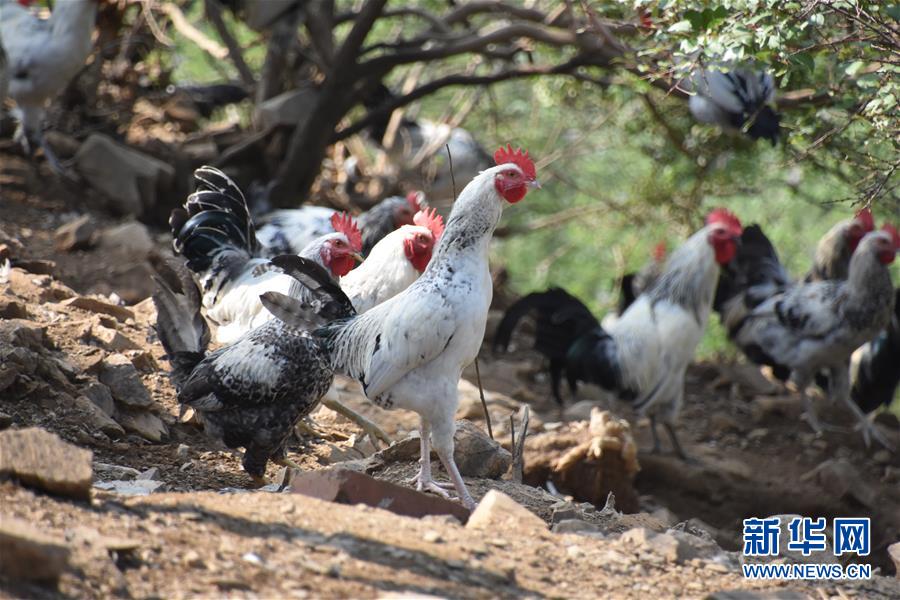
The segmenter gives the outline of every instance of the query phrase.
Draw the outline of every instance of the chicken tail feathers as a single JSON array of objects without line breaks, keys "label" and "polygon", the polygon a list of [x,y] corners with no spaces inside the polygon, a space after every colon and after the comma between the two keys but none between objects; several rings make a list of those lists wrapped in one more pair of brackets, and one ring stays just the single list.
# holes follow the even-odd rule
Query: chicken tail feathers
[{"label": "chicken tail feathers", "polygon": [[204,358],[210,339],[210,331],[200,311],[200,296],[199,291],[190,276],[183,268],[167,263],[156,265],[158,272],[154,279],[158,287],[152,298],[157,310],[157,321],[155,329],[165,350],[172,368],[170,375],[177,389],[181,389],[196,365]]},{"label": "chicken tail feathers", "polygon": [[520,320],[532,311],[538,311],[538,324],[535,339],[535,348],[550,358],[562,358],[571,344],[581,332],[598,324],[588,308],[576,298],[560,288],[552,288],[546,291],[531,293],[514,303],[505,313],[495,333],[493,346],[495,351],[506,351],[509,346],[513,331]]},{"label": "chicken tail feathers", "polygon": [[614,337],[598,326],[578,337],[572,344],[566,354],[566,370],[570,386],[574,387],[575,382],[579,381],[596,384],[607,390],[615,392],[624,400],[632,400],[636,395],[624,389],[624,381],[619,362],[617,343]]},{"label": "chicken tail feathers", "polygon": [[207,166],[196,169],[194,176],[197,183],[197,190],[187,198],[184,207],[172,211],[169,221],[173,236],[173,244],[175,252],[185,257],[189,268],[196,273],[209,269],[216,257],[224,250],[237,251],[246,258],[260,254],[260,247],[246,201],[241,191],[235,183],[219,170]]},{"label": "chicken tail feathers", "polygon": [[355,316],[356,312],[350,300],[324,268],[312,261],[295,255],[281,255],[272,259],[269,264],[289,275],[297,282],[298,286],[307,290],[308,294],[296,294],[293,286],[287,295],[275,292],[267,292],[260,296],[262,304],[275,316],[290,326],[308,329],[322,325],[332,321]]},{"label": "chicken tail feathers", "polygon": [[790,279],[779,259],[775,248],[757,223],[744,228],[741,238],[741,242],[734,260],[723,269],[716,290],[713,307],[720,314],[723,323],[728,330],[730,337],[734,338],[752,309],[771,297],[785,290],[790,284]]},{"label": "chicken tail feathers", "polygon": [[895,300],[894,315],[888,328],[880,333],[878,337],[861,348],[853,357],[854,374],[851,397],[864,412],[869,413],[882,406],[888,406],[893,402],[900,379],[900,290],[895,290]]}]

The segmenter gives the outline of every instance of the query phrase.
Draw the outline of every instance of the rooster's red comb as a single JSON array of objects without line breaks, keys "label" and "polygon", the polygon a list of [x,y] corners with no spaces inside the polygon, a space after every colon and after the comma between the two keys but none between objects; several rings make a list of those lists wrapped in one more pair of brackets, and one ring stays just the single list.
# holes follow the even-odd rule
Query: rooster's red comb
[{"label": "rooster's red comb", "polygon": [[435,241],[439,240],[443,232],[444,228],[443,218],[437,212],[434,208],[429,208],[418,212],[414,215],[413,220],[414,224],[429,229],[433,236]]},{"label": "rooster's red comb", "polygon": [[709,225],[717,223],[723,225],[735,235],[739,236],[742,232],[742,226],[740,220],[731,212],[724,208],[716,208],[709,213],[706,219],[706,224]]},{"label": "rooster's red comb", "polygon": [[520,147],[513,151],[512,147],[509,143],[506,148],[500,147],[494,154],[494,158],[496,165],[500,165],[508,163],[512,163],[518,166],[523,172],[528,180],[536,180],[536,168],[527,151],[523,151]]},{"label": "rooster's red comb", "polygon": [[890,224],[883,224],[882,230],[886,232],[891,236],[894,246],[895,250],[900,250],[900,234],[897,229],[897,228]]},{"label": "rooster's red comb", "polygon": [[413,211],[419,211],[423,209],[422,202],[425,196],[423,191],[417,190],[413,190],[406,195],[406,199]]},{"label": "rooster's red comb", "polygon": [[655,261],[659,263],[663,262],[666,257],[667,251],[667,245],[665,241],[661,241],[654,247],[652,255]]},{"label": "rooster's red comb", "polygon": [[855,218],[862,226],[865,232],[872,232],[875,228],[874,218],[871,211],[867,206],[856,213]]},{"label": "rooster's red comb", "polygon": [[351,216],[345,211],[340,213],[334,213],[331,218],[331,223],[335,231],[346,235],[350,244],[354,251],[360,252],[362,248],[362,239],[360,231]]}]

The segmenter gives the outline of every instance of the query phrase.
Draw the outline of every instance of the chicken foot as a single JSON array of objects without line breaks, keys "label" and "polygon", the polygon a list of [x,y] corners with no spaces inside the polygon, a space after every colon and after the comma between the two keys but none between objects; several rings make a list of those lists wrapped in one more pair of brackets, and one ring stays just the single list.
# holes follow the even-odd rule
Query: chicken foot
[{"label": "chicken foot", "polygon": [[452,488],[452,484],[438,482],[434,480],[432,474],[431,455],[431,431],[430,426],[424,419],[420,417],[420,468],[418,473],[407,482],[411,484],[415,482],[417,491],[430,491],[446,499],[450,499],[450,495],[446,490]]},{"label": "chicken foot", "polygon": [[[476,505],[468,490],[455,462],[454,455],[454,435],[455,425],[451,417],[448,424],[438,422],[438,428],[431,431],[432,441],[436,452],[448,474],[461,502],[466,508],[473,510]],[[422,418],[421,427],[424,433],[428,433],[431,423]],[[430,453],[422,455],[421,460],[429,463],[428,470],[430,471]],[[425,449],[426,445],[423,443],[421,448]],[[423,468],[425,463],[420,463]]]}]

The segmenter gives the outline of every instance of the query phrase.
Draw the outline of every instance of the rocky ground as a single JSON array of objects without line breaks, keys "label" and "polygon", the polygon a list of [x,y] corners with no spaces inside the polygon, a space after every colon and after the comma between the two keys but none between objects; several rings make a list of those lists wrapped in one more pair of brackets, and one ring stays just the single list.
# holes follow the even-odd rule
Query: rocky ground
[{"label": "rocky ground", "polygon": [[[679,433],[693,462],[642,452],[650,446],[648,429],[622,406],[605,404],[597,389],[585,389],[560,412],[550,400],[539,357],[529,350],[526,332],[510,355],[494,356],[486,343],[480,367],[495,436],[506,450],[489,441],[473,372],[466,371],[459,417],[475,424],[461,427],[460,452],[469,456],[463,469],[476,500],[497,489],[466,523],[446,514],[412,518],[358,503],[360,495],[335,503],[291,491],[304,488],[303,477],[270,465],[268,489],[253,490],[235,455],[214,445],[178,406],[152,326],[152,262],[168,254],[167,233],[93,209],[82,190],[60,184],[18,157],[0,153],[0,264],[11,261],[0,273],[0,476],[0,597],[354,596],[431,595],[445,597],[645,597],[652,592],[663,596],[735,598],[764,597],[899,597],[900,586],[886,548],[900,536],[900,457],[882,448],[866,449],[854,432],[815,437],[799,419],[798,398],[741,365],[701,364],[691,369]],[[742,579],[738,553],[742,518],[780,514],[872,517],[874,563],[881,575],[863,583],[767,583]],[[413,414],[383,411],[363,401],[353,383],[340,380],[331,393],[376,421],[398,443],[382,452],[353,425],[324,407],[311,418],[320,435],[298,437],[288,454],[308,472],[352,468],[381,482],[404,483],[416,470],[417,441],[404,440],[417,424]],[[524,450],[523,483],[516,483],[510,466],[511,422],[520,434],[523,404],[532,408]],[[878,416],[887,435],[900,447],[900,426],[891,414]],[[820,407],[827,420],[849,426],[851,419],[840,408]],[[437,501],[411,497],[415,510],[446,512]],[[604,507],[609,490],[615,492],[615,507]],[[30,428],[54,433],[58,441]]]}]

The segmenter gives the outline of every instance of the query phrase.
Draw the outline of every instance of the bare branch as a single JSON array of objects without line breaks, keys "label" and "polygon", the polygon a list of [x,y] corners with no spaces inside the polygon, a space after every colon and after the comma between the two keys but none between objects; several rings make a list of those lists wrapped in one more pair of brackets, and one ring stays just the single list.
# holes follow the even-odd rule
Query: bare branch
[{"label": "bare branch", "polygon": [[255,77],[243,57],[243,53],[239,45],[228,29],[222,17],[222,7],[217,0],[205,0],[205,11],[207,16],[212,23],[218,34],[227,48],[227,54],[234,65],[244,85],[251,89],[255,84]]}]

